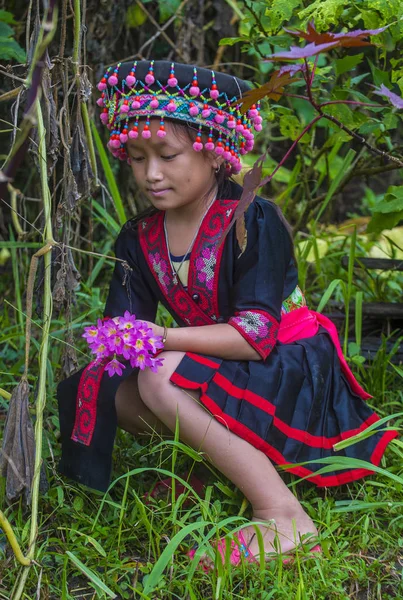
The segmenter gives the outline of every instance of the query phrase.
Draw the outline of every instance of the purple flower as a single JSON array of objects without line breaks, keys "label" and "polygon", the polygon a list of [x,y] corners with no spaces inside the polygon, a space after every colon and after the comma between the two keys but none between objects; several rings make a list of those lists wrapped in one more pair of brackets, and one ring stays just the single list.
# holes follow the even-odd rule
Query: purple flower
[{"label": "purple flower", "polygon": [[108,363],[107,364],[105,368],[111,378],[114,374],[122,375],[123,370],[126,367],[115,358],[113,360]]},{"label": "purple flower", "polygon": [[121,357],[126,360],[130,361],[131,366],[142,369],[149,367],[154,371],[162,364],[162,360],[153,358],[152,355],[159,349],[163,347],[162,338],[154,335],[152,330],[146,322],[137,320],[135,315],[126,310],[124,315],[112,318],[98,319],[97,324],[86,328],[83,336],[87,341],[92,353],[96,355],[96,361],[111,359],[105,368],[110,376],[116,374],[121,375],[125,366],[117,359]]},{"label": "purple flower", "polygon": [[149,366],[152,372],[157,372],[158,368],[164,365],[163,364],[164,359],[162,358],[152,358],[150,363]]},{"label": "purple flower", "polygon": [[87,343],[91,344],[95,342],[96,341],[99,334],[98,328],[94,325],[87,327],[84,328],[85,333],[81,336],[84,337],[87,341]]}]

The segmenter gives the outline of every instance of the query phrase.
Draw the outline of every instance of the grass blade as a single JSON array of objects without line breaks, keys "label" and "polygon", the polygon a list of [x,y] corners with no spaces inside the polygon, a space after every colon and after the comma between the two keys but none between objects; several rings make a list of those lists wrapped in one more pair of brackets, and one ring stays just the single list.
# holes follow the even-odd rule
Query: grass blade
[{"label": "grass blade", "polygon": [[101,162],[113,201],[116,212],[119,218],[120,225],[123,225],[127,220],[124,209],[122,200],[118,188],[104,145],[96,128],[95,123],[91,120],[91,128],[98,154],[100,158]]},{"label": "grass blade", "polygon": [[117,596],[109,587],[105,585],[95,573],[85,565],[70,551],[66,551],[67,555],[74,564],[94,585],[99,591],[101,591],[111,598],[117,598]]}]

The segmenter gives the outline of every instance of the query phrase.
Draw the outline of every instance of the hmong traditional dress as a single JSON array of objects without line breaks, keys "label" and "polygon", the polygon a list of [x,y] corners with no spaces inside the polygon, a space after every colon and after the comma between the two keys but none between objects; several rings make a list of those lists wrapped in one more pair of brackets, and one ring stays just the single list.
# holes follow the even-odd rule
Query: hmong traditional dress
[{"label": "hmong traditional dress", "polygon": [[[164,235],[163,221],[164,213],[160,211],[134,224],[130,220],[122,229],[115,243],[115,255],[128,263],[116,262],[104,315],[114,317],[128,310],[140,319],[155,321],[158,300],[166,307],[180,326],[201,326],[225,322],[236,329],[260,355],[260,361],[230,360],[187,352],[171,378],[172,383],[184,388],[199,390],[201,402],[221,423],[262,451],[277,465],[291,465],[290,472],[306,478],[318,486],[333,486],[353,481],[371,473],[370,469],[347,469],[316,473],[325,466],[311,461],[336,455],[333,445],[364,430],[379,418],[364,401],[370,397],[358,384],[343,358],[335,327],[327,318],[308,309],[297,283],[297,271],[289,235],[275,206],[257,196],[246,212],[247,247],[241,255],[234,226],[220,245],[222,232],[230,222],[242,189],[232,182],[230,198],[217,198],[204,218],[190,255],[187,288],[173,272]],[[110,479],[112,451],[116,429],[115,396],[118,386],[133,370],[128,365],[123,375],[110,377],[103,372],[104,366],[92,363],[59,384],[58,391],[62,446],[60,471],[75,480],[100,490],[107,489]],[[378,465],[388,443],[398,434],[394,431],[378,431],[373,435],[340,451],[336,454],[356,458]]]}]

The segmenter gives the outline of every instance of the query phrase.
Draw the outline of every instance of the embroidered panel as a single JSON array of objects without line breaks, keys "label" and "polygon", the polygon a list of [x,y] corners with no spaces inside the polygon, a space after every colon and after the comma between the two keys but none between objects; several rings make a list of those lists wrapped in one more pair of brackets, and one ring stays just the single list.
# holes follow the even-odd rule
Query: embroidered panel
[{"label": "embroidered panel", "polygon": [[75,421],[71,437],[73,441],[89,446],[91,442],[95,427],[97,411],[97,400],[100,386],[105,367],[109,359],[105,359],[101,362],[92,361],[84,370],[80,379],[76,401],[76,412]]},{"label": "embroidered panel", "polygon": [[195,326],[211,324],[217,321],[218,315],[218,287],[219,269],[224,243],[220,244],[221,234],[229,223],[238,201],[230,200],[217,200],[211,207],[204,218],[190,255],[189,266],[188,286],[186,291],[170,264],[163,226],[164,212],[161,211],[139,223],[139,237],[142,250],[150,269],[160,288],[165,298],[175,313],[179,316],[190,326]]},{"label": "embroidered panel", "polygon": [[237,329],[256,351],[265,359],[270,353],[276,342],[279,323],[268,313],[261,311],[250,311],[241,311],[229,319],[228,323]]},{"label": "embroidered panel", "polygon": [[298,309],[307,305],[305,297],[298,284],[291,294],[283,301],[281,310],[281,314],[291,313],[294,310]]},{"label": "embroidered panel", "polygon": [[237,200],[228,200],[220,199],[214,203],[203,220],[192,250],[189,272],[188,284],[189,294],[197,294],[199,307],[215,322],[219,316],[218,297],[218,286],[221,258],[225,243],[220,243],[222,234],[230,222],[237,204]]}]

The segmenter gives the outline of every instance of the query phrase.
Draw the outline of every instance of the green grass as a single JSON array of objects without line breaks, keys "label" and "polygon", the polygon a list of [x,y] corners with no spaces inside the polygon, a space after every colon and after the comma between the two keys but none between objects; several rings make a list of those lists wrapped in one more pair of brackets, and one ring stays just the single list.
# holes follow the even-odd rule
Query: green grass
[{"label": "green grass", "polygon": [[[60,477],[56,469],[60,451],[55,389],[60,376],[61,356],[65,331],[65,321],[62,315],[52,320],[48,367],[47,391],[48,395],[44,429],[43,456],[49,483],[49,489],[41,495],[36,561],[30,570],[23,598],[61,600],[106,598],[164,600],[176,599],[185,600],[248,598],[252,600],[286,599],[373,600],[403,597],[402,574],[403,538],[403,443],[399,440],[392,442],[381,464],[382,473],[340,488],[319,489],[286,473],[284,477],[318,527],[323,549],[322,558],[305,560],[300,555],[294,564],[285,566],[279,561],[231,568],[228,564],[209,574],[198,570],[196,561],[190,562],[185,552],[196,542],[211,552],[209,540],[242,526],[251,517],[250,508],[239,491],[206,463],[202,455],[173,440],[161,440],[155,436],[138,440],[120,431],[115,445],[113,482],[107,495],[79,487]],[[350,362],[360,380],[374,396],[370,403],[381,417],[402,412],[401,369],[390,366],[391,353],[383,343],[373,362],[358,360],[361,334],[359,322],[349,319],[358,341]],[[0,316],[0,357],[1,387],[10,392],[19,380],[24,362],[24,344],[20,329],[26,317],[19,312],[24,278],[12,280],[12,267],[1,285],[13,291]],[[90,275],[82,281],[72,323],[77,353],[81,365],[88,360],[84,342],[80,337],[82,328],[100,316],[105,302],[106,284],[112,269],[112,261],[96,258]],[[172,502],[172,496],[148,502],[143,498],[157,479],[172,475],[176,478],[193,469],[207,477],[206,497],[202,500],[189,485],[186,493]],[[333,263],[331,255],[322,260],[321,270],[307,269],[310,299],[318,299],[329,284],[337,278],[347,281],[346,296],[355,300],[357,291],[347,274],[338,271],[340,251],[337,241]],[[8,518],[26,554],[30,528],[30,513],[21,502],[7,507],[4,497],[4,482],[0,479],[0,506]],[[13,586],[20,571],[5,538],[0,535],[0,600],[11,597]],[[38,324],[32,328],[30,384],[35,387],[37,366],[36,362],[41,338],[40,320],[33,315]],[[102,252],[110,251],[114,222],[103,223],[101,211],[96,226],[110,229],[109,236],[103,236]],[[19,261],[20,273],[26,272],[26,258],[17,247],[11,261]],[[0,407],[7,408],[7,401],[0,396]],[[398,417],[394,423],[401,426],[402,418]],[[168,316],[161,308],[159,318]]]}]

